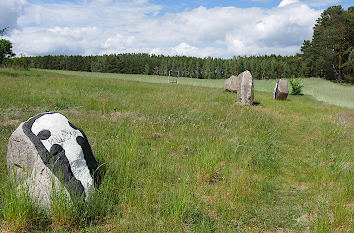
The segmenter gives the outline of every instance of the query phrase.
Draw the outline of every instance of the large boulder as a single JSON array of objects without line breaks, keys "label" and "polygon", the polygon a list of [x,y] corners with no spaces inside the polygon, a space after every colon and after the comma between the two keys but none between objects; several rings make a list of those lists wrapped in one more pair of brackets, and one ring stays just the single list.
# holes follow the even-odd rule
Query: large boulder
[{"label": "large boulder", "polygon": [[51,195],[55,192],[60,192],[65,194],[69,200],[75,197],[81,198],[82,197],[86,198],[93,192],[95,183],[98,179],[96,171],[99,166],[93,154],[85,133],[79,128],[71,124],[66,117],[59,113],[51,112],[36,115],[23,123],[12,133],[9,139],[7,157],[7,165],[13,180],[14,178],[19,188],[24,187],[28,188],[29,193],[36,203],[45,207],[50,207],[51,203]]},{"label": "large boulder", "polygon": [[239,80],[237,79],[239,78],[233,75],[231,76],[229,77],[231,78],[226,79],[224,83],[224,90],[226,91],[233,92],[237,93],[237,86],[241,85],[240,84]]},{"label": "large boulder", "polygon": [[254,86],[253,79],[251,73],[247,70],[237,76],[237,81],[239,84],[237,87],[238,103],[244,105],[252,105],[254,101]]},{"label": "large boulder", "polygon": [[231,79],[232,75],[231,77],[225,80],[224,83],[224,90],[227,91],[231,91]]},{"label": "large boulder", "polygon": [[281,79],[276,83],[275,88],[273,94],[273,98],[277,100],[286,100],[288,95],[288,82],[285,80]]}]

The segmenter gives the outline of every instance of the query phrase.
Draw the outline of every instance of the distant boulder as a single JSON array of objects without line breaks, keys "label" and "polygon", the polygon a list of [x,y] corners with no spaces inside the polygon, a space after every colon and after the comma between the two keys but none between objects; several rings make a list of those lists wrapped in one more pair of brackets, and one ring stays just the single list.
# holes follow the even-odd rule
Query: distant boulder
[{"label": "distant boulder", "polygon": [[224,90],[227,91],[237,93],[237,86],[241,84],[240,83],[238,80],[238,77],[237,77],[233,75],[231,76],[229,77],[231,78],[226,79],[224,83]]},{"label": "distant boulder", "polygon": [[23,123],[12,133],[9,139],[7,157],[7,165],[12,179],[16,179],[18,187],[28,186],[29,193],[36,203],[47,208],[51,205],[51,195],[53,191],[58,192],[61,187],[65,194],[71,200],[74,196],[87,198],[94,189],[94,183],[99,178],[95,175],[98,165],[85,134],[82,130],[70,123],[66,117],[59,113],[51,112],[36,115]]},{"label": "distant boulder", "polygon": [[236,88],[237,86],[238,103],[244,105],[252,105],[254,101],[254,85],[252,76],[250,72],[250,71],[247,70],[237,76],[236,81],[237,79],[237,83]]},{"label": "distant boulder", "polygon": [[288,95],[288,82],[285,80],[281,79],[276,83],[273,94],[273,99],[280,100],[286,100]]}]

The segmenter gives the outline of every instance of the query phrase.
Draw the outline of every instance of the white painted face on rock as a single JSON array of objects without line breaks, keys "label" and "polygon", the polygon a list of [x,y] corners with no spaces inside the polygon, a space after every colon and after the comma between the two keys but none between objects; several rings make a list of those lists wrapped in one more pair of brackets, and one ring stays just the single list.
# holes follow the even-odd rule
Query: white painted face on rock
[{"label": "white painted face on rock", "polygon": [[77,137],[82,138],[85,136],[78,130],[73,128],[69,123],[68,119],[64,116],[58,113],[54,113],[52,114],[46,114],[35,120],[33,124],[31,129],[34,134],[38,136],[44,146],[49,152],[58,145],[62,147],[68,160],[73,174],[76,179],[79,180],[84,188],[86,196],[94,189],[94,182],[89,169],[86,162],[83,149],[79,143],[78,145]]}]

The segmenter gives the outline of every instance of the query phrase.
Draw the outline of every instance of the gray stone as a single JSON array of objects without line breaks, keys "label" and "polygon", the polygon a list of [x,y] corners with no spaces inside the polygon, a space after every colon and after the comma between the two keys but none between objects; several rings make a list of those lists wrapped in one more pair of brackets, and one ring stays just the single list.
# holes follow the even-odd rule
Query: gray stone
[{"label": "gray stone", "polygon": [[29,189],[27,190],[32,199],[39,205],[50,208],[51,202],[51,196],[54,191],[51,187],[55,187],[55,192],[59,193],[61,189],[65,195],[70,199],[70,196],[66,189],[62,189],[61,183],[59,180],[42,161],[37,150],[32,142],[23,132],[23,122],[12,134],[9,139],[7,157],[7,166],[10,172],[10,177],[15,180],[19,190]]},{"label": "gray stone", "polygon": [[237,89],[238,101],[239,104],[244,105],[252,105],[254,101],[254,86],[253,79],[251,73],[247,70],[237,76],[237,81],[239,84],[240,85],[236,85]]},{"label": "gray stone", "polygon": [[226,79],[224,83],[224,90],[227,91],[237,93],[237,88],[240,84],[240,82],[238,78],[239,77],[237,77],[233,75],[231,76],[229,77],[231,78]]},{"label": "gray stone", "polygon": [[275,88],[273,94],[273,98],[277,100],[286,100],[288,95],[288,82],[285,80],[281,79],[276,83]]},{"label": "gray stone", "polygon": [[7,165],[12,179],[16,181],[18,188],[24,187],[28,188],[29,193],[36,203],[45,207],[50,207],[51,203],[51,195],[55,192],[60,192],[65,194],[70,201],[74,197],[83,197],[87,198],[93,191],[95,181],[99,178],[95,176],[98,164],[92,153],[92,151],[85,134],[82,130],[73,125],[60,113],[51,112],[38,115],[21,124],[13,133],[10,137],[8,145],[7,160]]},{"label": "gray stone", "polygon": [[231,77],[225,80],[224,83],[224,90],[227,91],[231,91],[231,79],[232,75]]}]

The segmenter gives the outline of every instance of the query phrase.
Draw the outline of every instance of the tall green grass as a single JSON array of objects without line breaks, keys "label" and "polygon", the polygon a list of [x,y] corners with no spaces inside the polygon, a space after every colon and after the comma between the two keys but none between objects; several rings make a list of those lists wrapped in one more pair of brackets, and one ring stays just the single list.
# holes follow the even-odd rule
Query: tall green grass
[{"label": "tall green grass", "polygon": [[[95,155],[105,166],[106,171],[101,184],[91,200],[68,207],[58,205],[55,215],[48,214],[47,223],[42,225],[34,221],[28,229],[52,231],[73,229],[87,231],[179,232],[183,231],[202,232],[288,231],[347,232],[352,229],[353,207],[353,143],[354,139],[353,110],[319,102],[308,96],[289,96],[287,101],[274,101],[268,92],[255,91],[255,99],[259,104],[255,106],[240,106],[236,104],[237,95],[215,88],[159,83],[133,82],[117,78],[103,78],[88,74],[76,76],[71,73],[61,74],[57,72],[32,70],[28,71],[0,70],[0,177],[2,189],[9,184],[6,163],[7,140],[19,123],[40,112],[47,111],[58,111],[65,115],[72,123],[84,129]],[[10,224],[3,214],[1,226]],[[2,196],[1,209],[8,200],[6,196]],[[67,219],[62,222],[55,219]]]},{"label": "tall green grass", "polygon": [[18,182],[9,182],[1,184],[1,198],[0,215],[3,220],[3,223],[1,228],[3,232],[7,229],[11,232],[22,232],[37,229],[44,229],[46,224],[47,224],[49,220],[45,214],[45,212],[41,207],[37,207],[35,203],[31,197],[28,186],[24,185],[18,186]]}]

